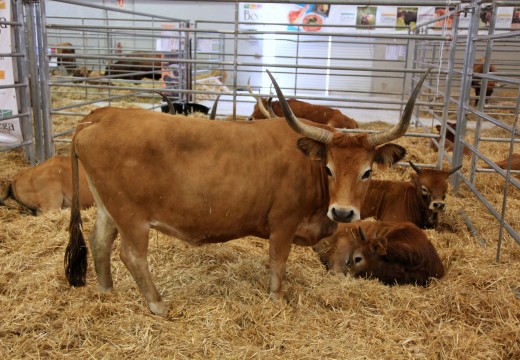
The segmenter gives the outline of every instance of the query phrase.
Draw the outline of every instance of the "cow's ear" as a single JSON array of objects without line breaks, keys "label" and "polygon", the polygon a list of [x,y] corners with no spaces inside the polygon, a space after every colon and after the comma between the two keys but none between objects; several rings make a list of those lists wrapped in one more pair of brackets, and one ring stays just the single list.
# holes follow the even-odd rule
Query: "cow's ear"
[{"label": "cow's ear", "polygon": [[376,148],[375,153],[374,162],[379,165],[386,166],[391,166],[403,159],[406,154],[406,149],[400,145],[389,143]]},{"label": "cow's ear", "polygon": [[376,253],[380,256],[386,255],[387,253],[386,248],[387,250],[387,239],[385,238],[378,238],[372,245],[372,251]]},{"label": "cow's ear", "polygon": [[325,160],[326,154],[325,145],[317,141],[305,137],[298,139],[297,144],[298,148],[305,154],[310,157],[311,160]]}]

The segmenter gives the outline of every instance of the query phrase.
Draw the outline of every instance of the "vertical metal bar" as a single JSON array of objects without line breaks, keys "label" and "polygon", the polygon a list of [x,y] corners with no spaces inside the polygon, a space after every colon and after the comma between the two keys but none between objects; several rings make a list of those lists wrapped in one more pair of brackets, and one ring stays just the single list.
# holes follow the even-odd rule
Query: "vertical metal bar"
[{"label": "vertical metal bar", "polygon": [[518,94],[516,104],[515,119],[513,123],[508,158],[505,181],[504,186],[504,190],[502,202],[502,206],[500,218],[499,234],[497,247],[496,258],[496,262],[500,262],[500,257],[504,228],[505,219],[505,215],[507,203],[508,190],[510,185],[511,169],[512,155],[513,155],[515,140],[515,135],[517,131],[519,118],[520,118],[520,85],[518,88]]},{"label": "vertical metal bar", "polygon": [[[463,149],[459,139],[465,139],[465,135],[467,122],[466,115],[466,107],[468,106],[471,87],[470,85],[474,58],[476,49],[476,45],[473,36],[477,35],[478,31],[480,16],[480,8],[478,0],[472,0],[471,10],[473,11],[466,41],[466,46],[464,56],[464,63],[462,71],[462,81],[459,100],[459,106],[457,114],[457,128],[455,132],[453,155],[452,160],[452,166],[457,166],[462,165]],[[454,193],[458,192],[460,185],[460,178],[456,175],[452,180]]]},{"label": "vertical metal bar", "polygon": [[[481,73],[488,74],[491,60],[491,56],[493,48],[493,40],[486,40],[486,48],[484,65]],[[488,79],[481,79],[481,89],[483,89],[480,94],[478,101],[478,110],[482,112],[484,111],[485,101],[487,89]],[[473,145],[478,149],[480,142],[480,135],[482,127],[482,118],[477,117],[476,122]],[[469,178],[471,183],[474,184],[476,173],[477,157],[473,156],[471,161]],[[493,13],[489,26],[488,34],[490,35],[494,34],[497,8],[493,7],[492,13]]]},{"label": "vertical metal bar", "polygon": [[233,119],[237,119],[237,91],[238,63],[237,61],[238,57],[238,44],[239,24],[238,26],[239,18],[239,3],[238,0],[235,4],[235,12],[234,35],[234,49],[233,58],[234,56],[233,63],[233,109],[232,113]]},{"label": "vertical metal bar", "polygon": [[39,67],[41,103],[42,119],[44,142],[44,150],[45,160],[53,156],[54,154],[52,123],[52,119],[50,115],[50,101],[49,78],[49,67],[47,53],[47,37],[45,17],[45,8],[44,1],[40,1],[38,6],[35,7],[36,13],[36,24],[39,30],[38,33],[38,38],[36,43],[38,47]]},{"label": "vertical metal bar", "polygon": [[441,138],[439,142],[439,155],[437,161],[437,168],[441,170],[443,161],[445,149],[446,133],[447,123],[449,112],[449,108],[453,78],[455,62],[456,51],[457,47],[459,20],[459,16],[455,16],[452,26],[452,37],[449,48],[448,65],[448,72],[445,83],[445,87],[443,109],[441,123]]},{"label": "vertical metal bar", "polygon": [[20,117],[20,124],[22,131],[24,142],[30,142],[30,144],[24,147],[25,158],[31,165],[35,165],[35,152],[33,138],[32,115],[32,111],[30,97],[30,87],[27,50],[25,24],[23,12],[23,5],[21,1],[13,1],[14,5],[12,8],[14,19],[14,21],[21,23],[21,25],[14,28],[14,38],[16,50],[21,53],[25,54],[24,58],[16,57],[17,81],[25,85],[18,90],[18,99],[21,112],[29,115]]},{"label": "vertical metal bar", "polygon": [[37,55],[38,47],[37,48],[38,30],[36,24],[36,13],[35,8],[37,4],[34,2],[24,2],[25,7],[28,41],[29,66],[31,94],[31,103],[33,111],[33,122],[35,151],[35,162],[42,162],[45,157],[44,152],[43,129],[41,114],[41,101],[39,81],[40,81],[39,74],[40,63]]}]

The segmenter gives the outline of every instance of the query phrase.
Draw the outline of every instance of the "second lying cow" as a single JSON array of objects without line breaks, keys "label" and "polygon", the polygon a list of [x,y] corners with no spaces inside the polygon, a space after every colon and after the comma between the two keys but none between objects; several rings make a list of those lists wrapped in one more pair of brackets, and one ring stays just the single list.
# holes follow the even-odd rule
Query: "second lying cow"
[{"label": "second lying cow", "polygon": [[331,236],[323,239],[312,248],[319,254],[321,260],[329,270],[337,274],[344,274],[348,271],[354,277],[376,278],[385,284],[408,284],[427,285],[430,279],[435,277],[439,278],[444,275],[444,267],[436,250],[424,232],[412,223],[402,223],[367,221],[362,221],[357,223],[347,224],[339,224],[337,231]]},{"label": "second lying cow", "polygon": [[[31,210],[35,215],[64,207],[70,207],[72,199],[72,183],[71,160],[69,156],[55,156],[36,166],[22,170],[16,174],[10,182],[0,193],[0,205],[8,198],[13,198],[21,205]],[[94,199],[89,189],[83,167],[79,162],[80,190],[80,203],[82,208],[86,208],[94,205]]]},{"label": "second lying cow", "polygon": [[402,222],[409,221],[422,228],[435,228],[438,224],[438,213],[445,210],[445,197],[448,187],[448,179],[450,175],[459,170],[460,166],[450,170],[420,169],[410,161],[410,164],[417,174],[411,174],[411,181],[379,180],[372,180],[361,210],[361,219],[373,217],[379,220]]}]

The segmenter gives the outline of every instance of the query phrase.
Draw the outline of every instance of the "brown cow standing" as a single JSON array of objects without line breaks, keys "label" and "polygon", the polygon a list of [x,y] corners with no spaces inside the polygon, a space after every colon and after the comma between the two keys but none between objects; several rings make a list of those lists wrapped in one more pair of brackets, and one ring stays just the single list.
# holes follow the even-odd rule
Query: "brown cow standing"
[{"label": "brown cow standing", "polygon": [[[343,114],[340,110],[325,106],[312,104],[294,99],[289,99],[287,101],[295,116],[309,120],[319,124],[324,124],[336,128],[342,128],[357,129],[359,126],[356,121]],[[272,99],[263,99],[257,98],[257,102],[249,119],[257,120],[283,116],[283,112],[279,103],[279,101],[269,101]],[[248,84],[250,94],[251,90]]]},{"label": "brown cow standing", "polygon": [[[475,78],[470,85],[474,88],[477,98],[475,99],[474,106],[477,106],[479,102],[479,98],[481,90],[481,86],[482,82],[480,79]],[[486,97],[491,96],[493,92],[496,85],[495,81],[488,80],[486,90]],[[473,65],[473,73],[478,73],[482,74],[484,69],[484,63],[478,63]],[[496,65],[490,64],[489,68],[489,72],[496,72]]]},{"label": "brown cow standing", "polygon": [[321,260],[329,270],[337,274],[345,274],[347,270],[354,277],[376,278],[387,285],[402,284],[409,284],[426,285],[431,278],[441,278],[444,274],[444,266],[435,248],[422,230],[412,223],[408,222],[399,223],[391,222],[362,221],[354,224],[339,224],[337,231],[331,236],[322,240],[312,248],[319,254]]},{"label": "brown cow standing", "polygon": [[[96,109],[78,125],[71,147],[74,184],[78,184],[77,159],[83,163],[96,203],[97,214],[93,234],[89,237],[99,286],[102,291],[111,291],[113,284],[110,263],[112,245],[119,232],[121,240],[120,256],[145,297],[149,310],[156,314],[167,314],[167,308],[154,283],[148,267],[147,255],[150,229],[155,229],[195,245],[226,241],[250,235],[269,239],[270,295],[273,300],[282,299],[282,282],[286,274],[286,263],[293,243],[310,246],[334,232],[337,222],[359,221],[361,204],[368,189],[373,162],[391,164],[404,156],[405,148],[388,142],[402,136],[408,127],[417,95],[429,69],[415,88],[398,124],[383,133],[349,135],[329,127],[297,119],[284,101],[283,94],[269,72],[284,110],[285,117],[257,122],[220,122],[141,110],[106,108]],[[85,285],[87,257],[76,188],[71,213],[70,240],[65,253],[66,276],[71,286]],[[143,120],[147,128],[143,132]]]},{"label": "brown cow standing", "polygon": [[[41,213],[65,207],[70,207],[72,200],[72,182],[71,161],[69,156],[56,156],[36,166],[22,170],[16,174],[12,180],[3,190],[0,199],[0,203],[11,197],[23,206],[31,210],[35,215]],[[79,175],[81,191],[79,200],[81,209],[86,208],[94,205],[94,200],[88,186],[82,164],[79,164]]]},{"label": "brown cow standing", "polygon": [[401,222],[409,221],[422,228],[435,228],[438,224],[438,213],[445,210],[445,197],[448,187],[448,179],[450,175],[459,170],[460,166],[448,171],[433,169],[420,169],[411,162],[410,164],[417,174],[410,174],[410,181],[381,180],[372,180],[370,185],[361,210],[361,219],[373,217],[379,220]]}]

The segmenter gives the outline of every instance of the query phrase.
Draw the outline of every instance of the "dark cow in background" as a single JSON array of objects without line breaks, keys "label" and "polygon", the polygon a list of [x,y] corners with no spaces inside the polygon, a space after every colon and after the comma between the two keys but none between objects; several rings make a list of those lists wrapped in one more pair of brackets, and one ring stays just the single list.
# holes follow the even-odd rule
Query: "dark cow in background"
[{"label": "dark cow in background", "polygon": [[[479,103],[479,98],[481,91],[482,80],[475,78],[472,81],[471,85],[475,92],[477,98],[475,99],[474,106],[477,106]],[[496,85],[495,81],[488,80],[486,90],[486,97],[490,97],[492,94]],[[482,74],[484,69],[484,63],[478,63],[473,65],[473,73]],[[489,72],[496,72],[497,70],[495,64],[490,64],[489,68]]]},{"label": "dark cow in background", "polygon": [[[164,94],[160,92],[155,92],[162,97],[166,104],[161,105],[161,111],[164,113],[168,113],[172,115],[178,114],[189,115],[191,114],[196,115],[197,113],[201,114],[208,115],[209,108],[203,105],[194,103],[182,102],[176,102],[172,101],[169,97]],[[216,99],[212,108],[211,114],[209,116],[209,120],[214,120],[216,116],[216,112],[219,99],[221,95],[218,95]]]},{"label": "dark cow in background", "polygon": [[[65,207],[70,207],[72,200],[72,182],[71,161],[69,156],[55,156],[38,165],[20,171],[14,177],[0,193],[0,203],[5,205],[5,199],[12,198],[21,205],[31,210],[34,215]],[[79,174],[80,188],[79,203],[81,208],[83,209],[94,205],[94,200],[88,186],[83,166],[79,162]]]},{"label": "dark cow in background", "polygon": [[406,284],[427,285],[431,278],[441,278],[444,274],[444,266],[435,248],[424,232],[414,224],[409,222],[402,223],[371,221],[363,221],[352,224],[339,224],[337,231],[331,236],[322,240],[313,247],[327,268],[337,274],[349,273],[354,277],[375,278],[387,285]]},{"label": "dark cow in background", "polygon": [[[138,285],[151,312],[164,315],[169,311],[153,281],[148,265],[147,257],[150,229],[155,229],[195,245],[222,242],[250,235],[269,239],[270,296],[274,301],[283,299],[282,282],[286,275],[286,263],[293,244],[312,246],[335,231],[336,223],[359,221],[361,204],[368,189],[373,163],[393,164],[404,156],[404,147],[387,143],[404,135],[410,123],[415,101],[429,69],[415,87],[399,122],[391,129],[382,133],[349,135],[330,127],[298,119],[292,113],[272,75],[268,71],[284,111],[285,118],[253,122],[225,122],[133,109],[100,108],[93,111],[78,125],[71,144],[74,185],[78,182],[77,165],[78,158],[83,163],[96,203],[97,214],[93,233],[89,238],[99,286],[102,291],[111,291],[113,284],[110,261],[113,242],[120,233],[120,257]],[[82,232],[77,189],[76,185],[70,224],[70,239],[65,252],[65,272],[70,285],[85,286],[87,257],[86,246]]]},{"label": "dark cow in background", "polygon": [[[311,104],[309,103],[294,99],[288,99],[287,101],[295,116],[309,120],[319,124],[327,125],[336,128],[343,128],[356,129],[360,127],[357,122],[344,114],[339,110],[327,106]],[[283,112],[281,107],[279,101],[270,101],[273,99],[263,99],[257,98],[257,102],[249,119],[256,120],[265,119],[283,116]],[[252,93],[251,89],[248,84],[249,93]]]},{"label": "dark cow in background", "polygon": [[420,169],[413,163],[409,162],[416,173],[410,174],[410,181],[383,180],[372,180],[361,210],[362,219],[373,217],[382,221],[411,222],[422,228],[435,228],[438,224],[438,214],[446,209],[445,198],[448,187],[448,179],[450,175],[459,170],[460,166],[450,170]]},{"label": "dark cow in background", "polygon": [[[75,49],[72,43],[68,42],[63,42],[56,45],[57,68],[64,67],[68,75],[71,75],[77,68],[76,60],[73,56],[69,57],[68,55],[75,55]],[[62,56],[66,54],[68,56]]]},{"label": "dark cow in background", "polygon": [[[142,80],[144,78],[149,78],[155,80],[161,79],[162,75],[162,61],[163,63],[162,53],[141,51],[130,52],[124,55],[129,59],[123,58],[108,65],[106,70],[105,75],[113,77],[112,79]],[[144,58],[141,60],[131,59],[133,58]]]}]

